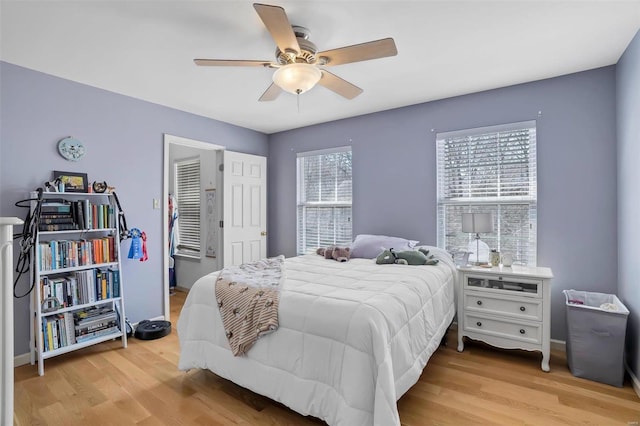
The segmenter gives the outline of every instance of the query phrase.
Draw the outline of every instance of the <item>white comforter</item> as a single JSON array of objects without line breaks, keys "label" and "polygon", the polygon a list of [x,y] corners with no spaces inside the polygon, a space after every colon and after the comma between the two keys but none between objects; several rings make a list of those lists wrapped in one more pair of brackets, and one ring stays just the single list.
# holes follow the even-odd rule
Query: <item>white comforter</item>
[{"label": "white comforter", "polygon": [[303,414],[321,418],[331,425],[400,425],[396,402],[418,379],[429,358],[437,348],[454,315],[454,299],[455,267],[446,252],[429,246],[440,262],[437,266],[378,265],[372,259],[354,259],[342,264],[314,254],[286,259],[286,280],[282,289],[279,314],[279,330],[257,341],[245,356],[235,358],[229,349],[215,300],[214,284],[217,272],[200,278],[190,291],[178,321],[178,331],[181,347],[179,369],[204,368],[247,388],[278,401]]}]

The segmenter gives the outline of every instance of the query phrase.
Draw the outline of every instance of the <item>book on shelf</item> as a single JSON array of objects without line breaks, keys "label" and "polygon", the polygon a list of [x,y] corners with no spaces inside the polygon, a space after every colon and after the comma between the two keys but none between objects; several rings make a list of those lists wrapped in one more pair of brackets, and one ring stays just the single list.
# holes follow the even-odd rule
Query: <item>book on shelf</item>
[{"label": "book on shelf", "polygon": [[75,344],[76,342],[76,337],[74,323],[73,314],[70,312],[66,312],[62,315],[64,315],[64,320],[66,327],[67,332],[68,344]]},{"label": "book on shelf", "polygon": [[52,224],[40,223],[38,227],[39,231],[56,231],[71,230],[75,230],[80,229],[76,223],[54,223]]},{"label": "book on shelf", "polygon": [[71,215],[71,204],[68,202],[43,201],[40,207],[40,215],[43,216],[55,214],[66,214]]},{"label": "book on shelf", "polygon": [[62,224],[75,223],[73,218],[72,216],[64,215],[54,215],[52,216],[45,216],[40,218],[39,223],[40,225],[47,224],[45,225],[56,224]]},{"label": "book on shelf", "polygon": [[77,343],[81,343],[95,338],[112,334],[120,332],[119,326],[115,326],[97,331],[91,333],[76,337]]}]

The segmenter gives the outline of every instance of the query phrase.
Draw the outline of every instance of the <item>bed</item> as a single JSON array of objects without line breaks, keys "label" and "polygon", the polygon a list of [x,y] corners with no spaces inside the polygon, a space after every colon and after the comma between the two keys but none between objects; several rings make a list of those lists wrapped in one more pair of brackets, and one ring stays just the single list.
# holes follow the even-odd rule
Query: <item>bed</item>
[{"label": "bed", "polygon": [[181,349],[179,370],[206,369],[241,386],[280,402],[301,414],[317,417],[332,425],[401,425],[396,402],[419,378],[425,365],[440,343],[454,316],[454,291],[456,268],[445,250],[427,246],[440,262],[435,266],[377,265],[373,259],[353,258],[347,262],[338,262],[313,254],[285,259],[286,276],[280,297],[278,330],[259,339],[246,355],[234,358],[229,348],[214,295],[216,272],[200,278],[191,289],[181,312],[177,326]]}]

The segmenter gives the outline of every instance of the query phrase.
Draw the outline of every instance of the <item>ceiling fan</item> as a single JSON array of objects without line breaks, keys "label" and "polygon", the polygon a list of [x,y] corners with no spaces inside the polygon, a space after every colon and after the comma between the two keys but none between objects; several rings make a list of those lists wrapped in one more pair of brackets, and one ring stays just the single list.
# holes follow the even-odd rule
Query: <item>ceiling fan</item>
[{"label": "ceiling fan", "polygon": [[318,52],[316,46],[309,39],[310,32],[307,28],[291,25],[283,7],[254,3],[253,6],[277,45],[275,61],[247,60],[195,59],[195,64],[201,66],[262,66],[276,69],[273,76],[273,82],[261,96],[258,101],[271,101],[276,99],[283,90],[298,95],[309,90],[318,84],[348,99],[352,99],[361,94],[363,90],[321,67],[326,67],[393,56],[398,53],[393,39],[389,38]]}]

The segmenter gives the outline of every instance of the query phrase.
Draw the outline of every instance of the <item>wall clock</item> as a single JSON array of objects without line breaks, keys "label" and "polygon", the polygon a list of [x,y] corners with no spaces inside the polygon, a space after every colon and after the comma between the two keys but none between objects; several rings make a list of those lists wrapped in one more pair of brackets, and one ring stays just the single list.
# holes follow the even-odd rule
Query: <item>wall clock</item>
[{"label": "wall clock", "polygon": [[58,143],[58,150],[61,156],[70,161],[78,161],[83,158],[86,152],[84,145],[78,140],[72,137],[67,137],[62,139]]}]

